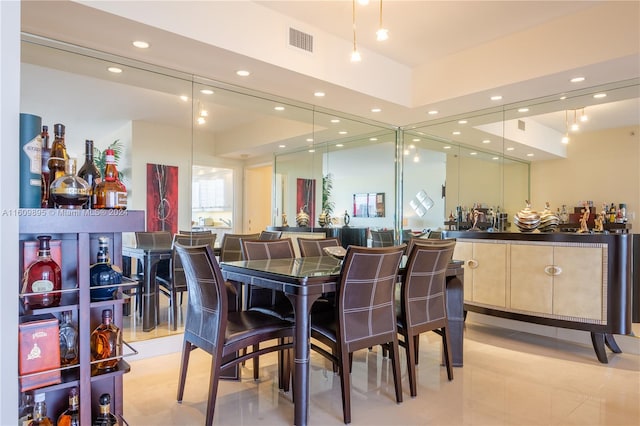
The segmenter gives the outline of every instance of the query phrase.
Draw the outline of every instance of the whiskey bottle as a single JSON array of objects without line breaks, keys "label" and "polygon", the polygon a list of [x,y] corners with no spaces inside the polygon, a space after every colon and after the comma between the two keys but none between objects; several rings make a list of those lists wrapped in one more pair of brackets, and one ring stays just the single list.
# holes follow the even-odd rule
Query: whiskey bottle
[{"label": "whiskey bottle", "polygon": [[91,358],[92,362],[97,361],[95,365],[99,373],[103,372],[110,371],[116,368],[122,349],[122,341],[121,330],[112,323],[112,309],[105,309],[102,313],[102,323],[92,332],[90,336]]},{"label": "whiskey bottle", "polygon": [[94,208],[99,209],[126,209],[127,205],[127,192],[126,188],[119,179],[119,175],[115,161],[114,151],[108,148],[105,153],[106,157],[106,163],[103,180],[96,186],[95,193],[95,201]]},{"label": "whiskey bottle", "polygon": [[51,258],[50,245],[51,236],[38,236],[39,243],[38,256],[36,260],[27,267],[24,274],[22,292],[24,295],[24,302],[28,309],[32,309],[57,306],[59,305],[61,296],[60,292],[62,283],[61,269],[59,265]]},{"label": "whiskey bottle", "polygon": [[50,182],[50,170],[48,164],[49,159],[51,150],[49,146],[49,139],[48,126],[44,125],[46,126],[42,126],[41,139],[42,143],[41,156],[41,208],[48,208],[49,186]]},{"label": "whiskey bottle", "polygon": [[66,160],[65,174],[51,182],[49,196],[54,202],[55,208],[70,209],[80,209],[88,203],[90,195],[91,189],[88,183],[83,179],[76,175],[76,162],[75,158],[70,158]]},{"label": "whiskey bottle", "polygon": [[99,401],[99,412],[92,422],[92,426],[108,426],[117,425],[118,421],[115,415],[111,412],[111,408],[110,404],[111,400],[111,396],[107,393],[105,393],[100,396]]},{"label": "whiskey bottle", "polygon": [[57,426],[80,426],[79,400],[78,387],[73,387],[69,392],[69,396],[68,401],[69,405],[67,409],[59,415],[57,422]]},{"label": "whiskey bottle", "polygon": [[114,294],[118,288],[117,284],[122,283],[122,274],[119,268],[111,265],[110,261],[108,248],[109,244],[109,238],[104,236],[98,237],[99,247],[97,257],[97,262],[90,267],[90,287],[91,301],[100,301],[114,299]]},{"label": "whiskey bottle", "polygon": [[19,409],[18,426],[27,426],[30,424],[33,417],[34,403],[34,396],[32,392],[28,391],[21,394]]},{"label": "whiskey bottle", "polygon": [[85,161],[84,163],[78,172],[78,177],[83,179],[89,184],[91,191],[89,201],[85,206],[87,208],[94,208],[95,200],[95,188],[101,181],[101,174],[94,162],[94,154],[93,156],[94,147],[93,140],[85,140]]},{"label": "whiskey bottle", "polygon": [[[65,174],[65,170],[66,162],[68,159],[65,142],[65,126],[58,123],[54,125],[54,141],[52,145],[48,162],[49,174],[49,180],[48,184],[49,186],[58,178]],[[51,208],[55,207],[53,198],[49,197],[48,202],[48,207]]]},{"label": "whiskey bottle", "polygon": [[53,422],[47,415],[47,410],[45,400],[45,393],[39,393],[35,395],[35,404],[33,412],[33,418],[31,421],[30,426],[53,426]]},{"label": "whiskey bottle", "polygon": [[62,319],[60,323],[59,330],[60,360],[62,366],[71,365],[78,363],[78,332],[77,328],[72,321],[72,311],[66,311],[62,313]]}]

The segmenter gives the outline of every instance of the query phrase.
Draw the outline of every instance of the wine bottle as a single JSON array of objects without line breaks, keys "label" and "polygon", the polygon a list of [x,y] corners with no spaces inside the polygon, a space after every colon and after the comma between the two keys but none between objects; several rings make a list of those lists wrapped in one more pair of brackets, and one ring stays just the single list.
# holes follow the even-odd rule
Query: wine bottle
[{"label": "wine bottle", "polygon": [[65,174],[51,182],[49,196],[54,202],[55,208],[72,209],[77,209],[82,208],[88,203],[91,190],[89,184],[83,179],[76,175],[76,162],[75,158],[70,158],[66,160]]},{"label": "wine bottle", "polygon": [[35,395],[35,404],[33,412],[33,418],[31,421],[30,426],[53,426],[53,422],[47,415],[47,409],[45,401],[45,393],[39,393]]},{"label": "wine bottle", "polygon": [[103,180],[96,186],[95,193],[95,201],[94,208],[99,209],[126,209],[127,205],[127,192],[126,188],[119,179],[119,175],[115,161],[114,151],[108,148],[105,153],[106,157],[106,163]]},{"label": "wine bottle", "polygon": [[111,396],[107,393],[105,393],[100,396],[99,401],[99,412],[92,422],[92,426],[108,426],[117,425],[118,421],[115,415],[111,412],[111,408],[110,404],[111,400]]},{"label": "wine bottle", "polygon": [[78,387],[72,387],[69,392],[68,403],[68,408],[64,412],[59,415],[57,422],[57,426],[80,426],[79,400]]},{"label": "wine bottle", "polygon": [[[65,126],[58,123],[54,125],[54,141],[52,145],[48,162],[49,172],[49,186],[58,178],[65,174],[66,161],[68,160],[68,156],[65,143]],[[53,198],[49,197],[48,202],[48,207],[51,208],[55,207]]]},{"label": "wine bottle", "polygon": [[48,208],[49,189],[50,179],[50,170],[48,164],[50,156],[51,150],[49,146],[49,139],[48,126],[42,126],[41,139],[42,143],[41,156],[41,208]]},{"label": "wine bottle", "polygon": [[97,262],[90,267],[90,273],[91,301],[100,301],[113,299],[114,295],[118,288],[116,285],[122,283],[122,274],[119,268],[111,265],[109,255],[109,238],[104,236],[98,237],[99,247],[97,257]]},{"label": "wine bottle", "polygon": [[85,206],[87,208],[94,208],[95,202],[95,188],[101,181],[101,174],[94,162],[94,158],[93,154],[94,146],[93,140],[85,140],[85,161],[84,163],[78,172],[78,177],[82,178],[89,184],[91,191],[89,201]]},{"label": "wine bottle", "polygon": [[51,258],[50,245],[51,236],[42,235],[37,237],[39,241],[38,258],[28,266],[24,273],[22,293],[27,294],[24,298],[25,305],[31,309],[58,306],[60,302],[62,281],[61,269],[59,265]]},{"label": "wine bottle", "polygon": [[62,313],[62,319],[60,323],[59,330],[60,357],[61,365],[63,366],[76,364],[78,361],[78,332],[77,328],[72,321],[72,311],[66,311]]},{"label": "wine bottle", "polygon": [[104,372],[113,370],[117,365],[118,361],[117,357],[121,357],[122,345],[122,340],[121,331],[112,321],[112,309],[105,309],[102,313],[102,323],[90,334],[91,361],[96,361],[95,366],[99,372]]}]

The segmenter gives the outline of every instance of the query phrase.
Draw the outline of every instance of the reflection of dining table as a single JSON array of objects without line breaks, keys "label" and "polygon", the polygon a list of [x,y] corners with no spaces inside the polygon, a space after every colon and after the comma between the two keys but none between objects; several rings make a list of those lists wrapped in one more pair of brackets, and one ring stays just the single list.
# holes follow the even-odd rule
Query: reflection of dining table
[{"label": "reflection of dining table", "polygon": [[156,277],[158,263],[163,260],[167,260],[171,258],[172,248],[169,246],[132,247],[122,246],[122,253],[123,257],[140,260],[143,266],[142,319],[143,327],[143,331],[147,332],[154,330],[158,322],[158,314],[157,310],[158,302],[158,293]]},{"label": "reflection of dining table", "polygon": [[[279,259],[221,262],[220,266],[225,279],[255,286],[282,291],[293,304],[295,319],[294,348],[294,375],[295,379],[294,394],[294,425],[304,425],[308,424],[309,406],[310,335],[310,312],[312,304],[324,293],[335,292],[342,261],[329,256],[290,259]],[[462,262],[453,261],[447,271],[447,310],[449,317],[450,336],[454,366],[462,366],[463,294],[463,273]]]}]

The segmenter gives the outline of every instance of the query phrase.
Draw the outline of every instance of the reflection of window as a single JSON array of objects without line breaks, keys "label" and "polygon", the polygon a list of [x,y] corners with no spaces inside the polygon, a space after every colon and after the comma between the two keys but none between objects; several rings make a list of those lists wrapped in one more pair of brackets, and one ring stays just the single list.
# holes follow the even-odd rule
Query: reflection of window
[{"label": "reflection of window", "polygon": [[232,170],[198,166],[193,166],[192,197],[192,208],[209,208],[230,210],[232,202]]},{"label": "reflection of window", "polygon": [[353,217],[385,217],[385,193],[358,193],[353,195]]}]

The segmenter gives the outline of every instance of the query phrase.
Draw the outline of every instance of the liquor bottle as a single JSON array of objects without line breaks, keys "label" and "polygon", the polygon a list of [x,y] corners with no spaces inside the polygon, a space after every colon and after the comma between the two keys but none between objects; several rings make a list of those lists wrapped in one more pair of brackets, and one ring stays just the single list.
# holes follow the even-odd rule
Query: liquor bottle
[{"label": "liquor bottle", "polygon": [[39,393],[35,395],[35,404],[33,412],[33,418],[31,421],[30,426],[53,426],[53,422],[47,415],[47,410],[45,400],[45,393]]},{"label": "liquor bottle", "polygon": [[[66,161],[68,158],[65,142],[65,126],[58,123],[54,125],[54,141],[51,148],[48,164],[49,172],[49,185],[58,178],[65,174]],[[54,208],[54,200],[49,196],[48,203],[48,208]]]},{"label": "liquor bottle", "polygon": [[73,387],[69,392],[69,399],[68,397],[69,404],[68,408],[64,412],[59,415],[57,422],[57,426],[80,426],[79,400],[78,387]]},{"label": "liquor bottle", "polygon": [[38,236],[39,243],[38,256],[36,260],[28,266],[24,272],[22,294],[31,294],[24,297],[24,301],[26,306],[31,309],[58,306],[60,302],[61,295],[60,292],[62,284],[61,267],[51,258],[50,245],[51,236]]},{"label": "liquor bottle", "polygon": [[92,422],[92,426],[108,426],[117,425],[118,421],[115,415],[111,412],[111,408],[110,404],[111,400],[111,396],[107,393],[105,393],[100,396],[99,401],[99,412]]},{"label": "liquor bottle", "polygon": [[48,208],[49,187],[50,181],[50,170],[48,164],[49,159],[51,150],[49,146],[49,139],[48,126],[44,125],[46,126],[42,126],[41,139],[42,143],[41,156],[41,208]]},{"label": "liquor bottle", "polygon": [[105,309],[102,313],[102,323],[92,332],[90,337],[91,357],[91,361],[99,361],[94,364],[99,372],[101,372],[113,370],[117,365],[118,359],[114,357],[121,357],[122,345],[122,341],[121,330],[112,323],[112,309]]},{"label": "liquor bottle", "polygon": [[84,206],[87,208],[94,208],[95,200],[95,189],[97,184],[101,182],[101,174],[94,162],[93,151],[94,149],[93,140],[85,140],[85,161],[84,163],[78,172],[78,177],[82,178],[89,184],[91,191],[89,202]]},{"label": "liquor bottle", "polygon": [[117,284],[122,283],[122,272],[115,266],[111,266],[108,249],[109,243],[109,238],[104,236],[98,237],[99,247],[97,257],[97,262],[90,267],[90,287],[91,301],[100,301],[113,299],[115,293],[118,288]]},{"label": "liquor bottle", "polygon": [[105,153],[106,159],[106,163],[103,180],[96,186],[95,193],[95,201],[94,208],[99,209],[126,209],[127,205],[127,192],[126,188],[119,179],[119,175],[115,161],[114,151],[108,148]]},{"label": "liquor bottle", "polygon": [[52,182],[50,186],[50,192],[49,196],[54,202],[55,208],[70,209],[80,209],[88,203],[90,195],[91,189],[88,183],[83,179],[76,175],[76,162],[75,158],[70,158],[66,160],[65,174]]},{"label": "liquor bottle", "polygon": [[72,321],[72,311],[66,311],[62,313],[62,319],[60,323],[59,330],[60,357],[61,365],[63,366],[76,364],[78,361],[78,332],[77,328]]},{"label": "liquor bottle", "polygon": [[34,403],[34,396],[32,392],[28,391],[21,394],[19,409],[18,426],[27,426],[30,424],[33,417]]}]

